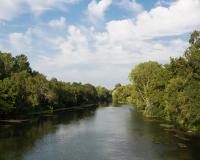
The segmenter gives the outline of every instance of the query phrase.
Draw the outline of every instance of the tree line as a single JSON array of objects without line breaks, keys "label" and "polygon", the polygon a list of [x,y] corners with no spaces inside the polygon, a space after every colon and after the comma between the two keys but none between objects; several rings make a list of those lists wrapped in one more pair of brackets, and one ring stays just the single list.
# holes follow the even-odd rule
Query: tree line
[{"label": "tree line", "polygon": [[171,58],[169,64],[165,64],[163,65],[156,62],[151,61],[138,64],[130,73],[129,78],[131,84],[123,86],[117,85],[112,93],[113,99],[114,102],[123,103],[131,103],[135,105],[138,109],[142,110],[145,116],[161,118],[172,122],[188,130],[196,132],[200,132],[200,31],[194,31],[191,35],[189,41],[189,47],[185,51],[183,55],[177,58]]},{"label": "tree line", "polygon": [[111,100],[111,94],[109,90],[104,87],[100,86],[96,87],[90,84],[72,83],[59,81],[55,78],[48,80],[45,75],[33,70],[30,65],[26,56],[24,55],[19,55],[14,57],[9,53],[0,52],[0,116],[4,116],[9,114],[14,115],[21,114],[25,114],[42,111],[68,107],[72,106],[76,106],[84,104],[95,104],[101,102],[107,102]]}]

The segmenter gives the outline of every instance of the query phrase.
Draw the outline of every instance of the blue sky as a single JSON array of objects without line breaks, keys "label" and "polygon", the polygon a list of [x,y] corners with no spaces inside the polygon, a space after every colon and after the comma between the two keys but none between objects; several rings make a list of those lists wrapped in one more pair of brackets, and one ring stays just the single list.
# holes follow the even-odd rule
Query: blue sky
[{"label": "blue sky", "polygon": [[33,68],[45,74],[49,78],[56,77],[61,80],[69,82],[77,81],[84,83],[88,82],[97,85],[102,85],[111,88],[118,82],[123,84],[128,83],[128,74],[134,66],[141,62],[152,60],[162,63],[167,63],[170,57],[176,57],[182,55],[183,51],[187,48],[189,35],[192,31],[200,29],[200,0],[103,0],[50,0],[46,1],[36,0],[0,0],[0,51],[12,52],[14,56],[22,53],[27,55]]}]

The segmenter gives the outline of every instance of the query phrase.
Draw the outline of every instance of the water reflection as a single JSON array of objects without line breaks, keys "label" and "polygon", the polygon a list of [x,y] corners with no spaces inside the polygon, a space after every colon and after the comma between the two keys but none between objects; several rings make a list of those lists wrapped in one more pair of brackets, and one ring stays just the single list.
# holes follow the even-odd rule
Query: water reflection
[{"label": "water reflection", "polygon": [[46,136],[55,134],[59,127],[59,124],[65,125],[66,124],[74,123],[74,122],[78,123],[81,119],[90,118],[88,117],[94,116],[96,108],[96,107],[88,109],[72,111],[60,113],[56,115],[46,116],[35,119],[33,119],[33,121],[28,122],[18,125],[7,128],[0,128],[0,160],[22,160],[25,154],[31,150],[32,150],[36,143],[36,142],[40,141]]},{"label": "water reflection", "polygon": [[[129,127],[132,132],[134,136],[130,136],[136,141],[138,141],[137,144],[141,144],[141,148],[138,150],[142,150],[143,146],[148,146],[149,144],[149,151],[151,151],[145,154],[150,157],[151,157],[153,153],[155,155],[155,159],[165,160],[195,160],[200,159],[200,153],[197,151],[200,146],[200,140],[199,138],[195,138],[195,143],[193,139],[194,138],[188,137],[189,138],[184,137],[185,135],[181,132],[174,132],[161,127],[159,126],[164,122],[160,121],[153,121],[150,119],[144,118],[141,113],[136,112],[133,108],[133,110],[130,115],[132,115],[130,120]],[[181,149],[180,144],[187,146],[182,148]]]},{"label": "water reflection", "polygon": [[[171,132],[167,131],[158,124],[162,123],[144,119],[140,113],[136,112],[133,107],[125,105],[122,107],[102,107],[85,110],[67,112],[45,118],[6,129],[0,129],[0,159],[5,160],[9,160],[13,159],[20,160],[42,160],[46,159],[53,160],[99,160],[178,160],[198,160],[200,155],[199,150],[200,144],[198,138],[192,139],[180,139]],[[187,144],[187,148],[179,148],[179,143]]]}]

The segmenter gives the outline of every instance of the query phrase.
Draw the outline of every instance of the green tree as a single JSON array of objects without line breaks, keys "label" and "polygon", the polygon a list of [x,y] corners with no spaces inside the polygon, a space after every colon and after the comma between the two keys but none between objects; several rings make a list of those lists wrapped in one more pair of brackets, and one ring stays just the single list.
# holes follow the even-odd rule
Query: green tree
[{"label": "green tree", "polygon": [[144,114],[150,116],[155,116],[162,115],[162,109],[160,109],[164,107],[163,101],[164,95],[164,90],[167,82],[169,78],[169,74],[167,70],[165,67],[156,62],[153,62],[149,61],[151,62],[146,62],[139,64],[136,68],[132,70],[129,76],[130,81],[132,82],[138,95],[138,96],[140,103],[139,103],[141,108],[144,109]]},{"label": "green tree", "polygon": [[113,103],[116,104],[122,104],[129,103],[133,103],[132,97],[133,97],[134,90],[133,89],[133,85],[129,85],[131,84],[123,86],[122,85],[118,87],[113,90],[112,95]]},{"label": "green tree", "polygon": [[20,72],[24,70],[25,70],[29,73],[31,73],[31,70],[30,65],[28,61],[28,59],[25,55],[21,54],[23,55],[19,55],[15,57],[15,65],[14,66],[15,72]]},{"label": "green tree", "polygon": [[100,102],[110,102],[112,98],[111,95],[110,91],[104,87],[99,86],[97,87],[96,87],[98,99]]},{"label": "green tree", "polygon": [[14,64],[14,62],[15,64],[14,59],[10,53],[4,53],[0,52],[0,63],[1,67],[2,67],[0,71],[1,71],[1,79],[5,78],[10,76],[13,71]]},{"label": "green tree", "polygon": [[9,78],[5,78],[4,80],[0,80],[0,115],[2,114],[6,114],[11,112],[14,111],[16,102],[19,94],[19,88],[15,81],[13,81],[13,80]]}]

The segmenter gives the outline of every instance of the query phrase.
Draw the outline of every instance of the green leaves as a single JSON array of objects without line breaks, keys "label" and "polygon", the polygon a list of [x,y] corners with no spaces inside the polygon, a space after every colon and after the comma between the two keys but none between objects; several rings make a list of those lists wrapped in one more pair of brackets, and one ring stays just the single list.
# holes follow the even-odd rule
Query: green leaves
[{"label": "green leaves", "polygon": [[[169,79],[168,69],[167,71],[163,66],[156,62],[150,62],[152,61],[148,62],[147,62],[139,64],[136,68],[132,70],[129,76],[129,78],[135,87],[135,89],[140,101],[138,104],[140,108],[144,108],[144,113],[148,116],[157,116],[161,114],[157,108],[162,108],[164,107],[163,100],[165,87]],[[159,110],[162,111],[161,109]]]},{"label": "green leaves", "polygon": [[132,103],[132,99],[134,90],[132,85],[124,85],[126,86],[119,85],[117,86],[116,84],[117,88],[116,86],[112,93],[113,104],[114,103],[124,104],[127,103]]},{"label": "green leaves", "polygon": [[19,55],[17,56],[16,56],[14,60],[15,62],[14,68],[15,72],[20,72],[25,70],[29,73],[31,73],[31,70],[30,65],[28,61],[28,58],[24,55]]},{"label": "green leaves", "polygon": [[5,79],[0,81],[0,105],[1,103],[0,108],[0,113],[9,112],[13,111],[15,108],[15,103],[16,103],[19,92],[19,88],[16,83],[16,82],[9,78],[7,78]]},{"label": "green leaves", "polygon": [[55,78],[49,81],[47,79],[44,75],[36,71],[32,71],[26,55],[19,55],[14,57],[9,53],[4,53],[0,52],[0,114],[26,114],[30,112],[34,112],[46,110],[51,110],[51,113],[54,108],[59,108],[66,107],[75,106],[83,104],[94,104],[98,102],[102,102],[110,100],[110,91],[105,88],[101,87],[96,88],[90,84],[72,83],[67,83],[59,81]]},{"label": "green leaves", "polygon": [[182,57],[174,58],[170,58],[170,64],[162,65],[156,62],[148,62],[142,63],[136,66],[130,73],[129,78],[132,83],[132,88],[128,88],[125,86],[120,86],[116,88],[113,92],[113,99],[119,102],[127,102],[127,97],[131,97],[131,102],[141,109],[146,116],[158,117],[172,121],[176,123],[182,127],[194,131],[200,131],[200,31],[194,31],[191,35],[191,37],[189,41],[190,45]]},{"label": "green leaves", "polygon": [[111,94],[109,90],[104,87],[99,86],[97,87],[96,88],[98,99],[100,102],[107,102],[111,101]]}]

